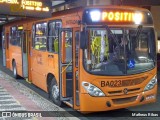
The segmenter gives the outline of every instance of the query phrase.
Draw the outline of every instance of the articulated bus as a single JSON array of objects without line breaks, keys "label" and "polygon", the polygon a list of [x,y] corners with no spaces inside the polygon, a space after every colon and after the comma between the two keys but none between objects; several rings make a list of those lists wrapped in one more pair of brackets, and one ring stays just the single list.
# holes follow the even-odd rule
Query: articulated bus
[{"label": "articulated bus", "polygon": [[90,7],[72,9],[55,13],[54,13],[52,18],[48,18],[39,20],[32,20],[28,22],[18,21],[7,24],[4,27],[4,31],[6,67],[12,70],[15,78],[21,76],[48,93],[50,98],[57,105],[61,106],[65,103],[74,109],[83,112],[90,112],[105,111],[150,103],[156,102],[157,86],[156,50],[156,37],[151,13],[148,10],[141,8],[122,6],[94,6]]}]

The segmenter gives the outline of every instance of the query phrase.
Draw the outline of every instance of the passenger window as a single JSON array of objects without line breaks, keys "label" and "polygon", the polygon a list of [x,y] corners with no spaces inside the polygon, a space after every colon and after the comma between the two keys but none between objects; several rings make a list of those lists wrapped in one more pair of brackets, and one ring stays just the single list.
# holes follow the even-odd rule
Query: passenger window
[{"label": "passenger window", "polygon": [[22,32],[23,28],[21,26],[21,29],[17,28],[16,26],[12,27],[11,28],[11,35],[10,44],[11,44],[15,46],[20,46],[21,48],[22,36]]},{"label": "passenger window", "polygon": [[46,51],[46,38],[47,24],[45,21],[44,23],[40,23],[36,24],[36,29],[35,33],[36,33],[34,40],[34,44],[33,42],[34,46],[34,49],[44,51]]},{"label": "passenger window", "polygon": [[11,27],[11,35],[10,44],[15,45],[16,45],[16,35],[17,27],[13,26],[15,27]]},{"label": "passenger window", "polygon": [[22,38],[22,32],[23,34],[22,30],[18,30],[17,33],[17,44],[16,42],[17,46],[21,46]]},{"label": "passenger window", "polygon": [[54,22],[50,22],[48,26],[48,45],[47,49],[49,52],[53,52],[58,53],[58,29],[61,28],[62,24],[61,21],[52,21]]},{"label": "passenger window", "polygon": [[77,31],[75,33],[75,45],[76,43],[75,47],[76,53],[75,51],[76,63],[76,67],[78,67],[78,59],[79,45],[79,41],[80,33],[81,32]]},{"label": "passenger window", "polygon": [[65,38],[65,48],[66,54],[66,58],[65,62],[67,63],[71,61],[72,59],[72,32],[70,31],[66,31],[64,32]]},{"label": "passenger window", "polygon": [[35,25],[33,23],[32,30],[32,46],[34,49],[34,45],[35,33]]},{"label": "passenger window", "polygon": [[46,37],[36,37],[35,40],[34,45],[34,47],[36,50],[40,50],[45,51],[46,49]]}]

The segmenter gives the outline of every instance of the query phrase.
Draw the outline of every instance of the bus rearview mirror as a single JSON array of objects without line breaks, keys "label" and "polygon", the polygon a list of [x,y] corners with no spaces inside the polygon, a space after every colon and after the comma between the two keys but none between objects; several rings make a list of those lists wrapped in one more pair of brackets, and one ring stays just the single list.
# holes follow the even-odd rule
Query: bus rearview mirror
[{"label": "bus rearview mirror", "polygon": [[87,41],[85,33],[85,31],[82,31],[80,34],[80,48],[82,49],[86,49],[87,47],[87,43],[86,45]]}]

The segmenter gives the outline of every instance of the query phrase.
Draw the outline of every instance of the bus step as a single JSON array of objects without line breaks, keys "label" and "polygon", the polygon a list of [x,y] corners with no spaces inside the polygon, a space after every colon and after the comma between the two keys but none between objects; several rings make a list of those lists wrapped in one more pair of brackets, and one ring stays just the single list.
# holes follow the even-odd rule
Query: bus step
[{"label": "bus step", "polygon": [[70,98],[61,98],[62,101],[70,101]]},{"label": "bus step", "polygon": [[65,101],[71,104],[73,103],[73,98],[72,97],[68,97],[68,100]]},{"label": "bus step", "polygon": [[68,97],[63,100],[65,101],[72,101],[72,97]]}]

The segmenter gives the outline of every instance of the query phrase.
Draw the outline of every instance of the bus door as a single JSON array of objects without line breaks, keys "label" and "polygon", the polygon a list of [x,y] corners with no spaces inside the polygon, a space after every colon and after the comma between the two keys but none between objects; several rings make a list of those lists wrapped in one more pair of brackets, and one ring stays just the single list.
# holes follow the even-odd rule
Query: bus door
[{"label": "bus door", "polygon": [[5,42],[6,54],[6,67],[9,68],[10,68],[9,54],[9,33],[6,33],[6,38],[5,36],[6,40]]},{"label": "bus door", "polygon": [[6,48],[5,43],[5,39],[4,30],[2,33],[2,48],[3,60],[3,66],[6,66],[6,49],[5,51]]},{"label": "bus door", "polygon": [[70,104],[70,106],[74,108],[74,109],[78,109],[77,105],[79,104],[78,97],[79,98],[77,90],[78,85],[76,81],[78,79],[76,76],[77,73],[78,75],[78,47],[79,49],[78,42],[78,33],[79,35],[78,29],[63,29],[59,32],[60,34],[59,39],[60,37],[59,46],[59,64],[60,68],[59,70],[60,80],[59,84],[60,90],[60,97],[61,101],[64,101]]},{"label": "bus door", "polygon": [[79,70],[78,72],[79,68],[78,66],[79,62],[78,64],[79,58],[79,49],[80,33],[80,28],[73,28],[73,52],[72,50],[73,54],[73,59],[72,57],[73,65],[73,102],[74,100],[73,104],[74,102],[73,107],[74,109],[78,110],[80,105],[79,102],[79,80],[78,82],[79,78]]},{"label": "bus door", "polygon": [[73,104],[73,74],[72,57],[73,56],[72,53],[72,29],[61,29],[60,33],[59,31],[59,36],[60,40],[59,41],[59,69],[60,67],[59,72],[59,77],[60,83],[59,81],[60,95],[60,100],[62,101],[66,101],[70,103],[72,106]]},{"label": "bus door", "polygon": [[24,78],[28,77],[28,43],[29,39],[28,41],[29,37],[30,31],[23,31],[22,44],[21,43],[22,47],[22,64],[23,76]]}]

